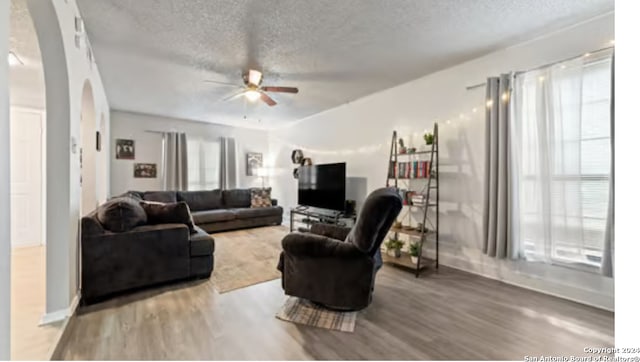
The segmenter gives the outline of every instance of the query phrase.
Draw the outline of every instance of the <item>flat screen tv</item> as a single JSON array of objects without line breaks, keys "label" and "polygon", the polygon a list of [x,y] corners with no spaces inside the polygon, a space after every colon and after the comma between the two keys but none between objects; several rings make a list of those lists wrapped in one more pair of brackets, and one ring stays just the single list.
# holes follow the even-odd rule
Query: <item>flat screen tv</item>
[{"label": "flat screen tv", "polygon": [[336,163],[332,164],[324,164],[305,166],[299,167],[298,188],[298,203],[301,205],[340,211],[344,211],[345,201],[346,167],[346,163]]}]

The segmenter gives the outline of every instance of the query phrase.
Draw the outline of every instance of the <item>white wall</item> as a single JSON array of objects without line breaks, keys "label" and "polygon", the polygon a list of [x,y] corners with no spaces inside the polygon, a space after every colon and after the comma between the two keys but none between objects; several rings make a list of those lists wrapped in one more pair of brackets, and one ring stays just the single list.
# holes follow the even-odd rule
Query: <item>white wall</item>
[{"label": "white wall", "polygon": [[[216,139],[220,137],[235,137],[237,147],[238,177],[238,188],[261,187],[260,177],[246,176],[246,152],[259,152],[266,156],[268,152],[268,135],[266,131],[184,120],[129,112],[113,111],[111,115],[111,138],[110,142],[112,151],[109,155],[111,166],[111,195],[116,195],[131,190],[145,191],[162,189],[162,182],[160,176],[162,172],[162,137],[158,132],[176,131],[186,133],[188,137],[197,137],[207,139]],[[131,139],[135,141],[135,160],[124,160],[115,158],[115,139]],[[156,163],[158,167],[158,178],[154,179],[133,178],[133,163]]]},{"label": "white wall", "polygon": [[[109,107],[97,66],[86,58],[87,50],[83,44],[79,49],[75,44],[75,18],[79,13],[75,0],[62,1],[58,0],[28,0],[28,4],[36,29],[44,66],[46,90],[47,128],[47,269],[47,320],[62,318],[69,313],[69,309],[77,297],[79,285],[78,241],[80,210],[80,165],[79,150],[81,143],[80,119],[82,103],[82,92],[85,81],[89,80],[93,92],[96,114],[100,115],[104,114],[107,125],[109,121]],[[106,198],[108,185],[103,185],[96,191],[98,200]],[[107,169],[107,164],[103,160],[100,168]],[[99,127],[100,117],[96,117],[96,128]],[[103,152],[109,152],[106,144]]]},{"label": "white wall", "polygon": [[8,65],[5,60],[8,53],[9,27],[9,1],[1,1],[0,6],[0,61],[0,107],[0,201],[0,248],[0,360],[10,360],[10,259],[11,254],[10,227],[11,222],[10,213],[10,165],[9,90]]},{"label": "white wall", "polygon": [[504,72],[527,69],[608,46],[610,40],[614,38],[614,15],[608,14],[598,18],[526,43],[504,49],[479,58],[369,96],[310,117],[291,126],[271,131],[269,136],[270,158],[277,168],[276,174],[273,178],[274,195],[286,208],[297,204],[296,182],[292,177],[291,150],[299,146],[316,163],[347,162],[347,176],[366,178],[368,192],[385,185],[391,136],[394,129],[403,137],[411,136],[410,144],[421,145],[420,134],[432,128],[434,121],[440,122],[441,177],[441,260],[443,264],[457,267],[519,285],[613,310],[613,280],[597,275],[559,267],[530,263],[505,261],[488,258],[481,253],[482,205],[484,166],[484,86],[467,91],[465,87],[483,82],[488,77]]}]

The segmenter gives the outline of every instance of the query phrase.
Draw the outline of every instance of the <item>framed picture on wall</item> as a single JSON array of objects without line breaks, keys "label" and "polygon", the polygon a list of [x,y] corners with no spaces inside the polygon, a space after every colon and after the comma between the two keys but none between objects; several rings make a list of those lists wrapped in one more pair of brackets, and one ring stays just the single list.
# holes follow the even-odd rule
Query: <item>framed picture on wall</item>
[{"label": "framed picture on wall", "polygon": [[134,178],[157,178],[157,164],[153,163],[134,163]]},{"label": "framed picture on wall", "polygon": [[260,176],[258,175],[258,171],[263,165],[263,157],[262,153],[247,153],[246,158],[247,156],[247,164],[246,175],[249,176]]},{"label": "framed picture on wall", "polygon": [[134,140],[124,139],[116,139],[115,151],[116,153],[116,159],[126,159],[131,160],[135,159],[135,145]]}]

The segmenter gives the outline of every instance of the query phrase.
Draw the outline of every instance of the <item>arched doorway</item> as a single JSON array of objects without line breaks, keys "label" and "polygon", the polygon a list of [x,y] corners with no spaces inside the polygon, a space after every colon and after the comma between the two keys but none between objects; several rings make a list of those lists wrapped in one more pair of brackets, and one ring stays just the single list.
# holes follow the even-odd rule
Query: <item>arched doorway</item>
[{"label": "arched doorway", "polygon": [[96,154],[97,139],[96,128],[96,116],[93,92],[90,82],[86,80],[83,86],[82,94],[81,115],[81,120],[80,124],[81,130],[81,194],[81,215],[86,215],[96,208],[98,200],[97,201],[96,182],[97,178],[96,163],[97,159]]}]

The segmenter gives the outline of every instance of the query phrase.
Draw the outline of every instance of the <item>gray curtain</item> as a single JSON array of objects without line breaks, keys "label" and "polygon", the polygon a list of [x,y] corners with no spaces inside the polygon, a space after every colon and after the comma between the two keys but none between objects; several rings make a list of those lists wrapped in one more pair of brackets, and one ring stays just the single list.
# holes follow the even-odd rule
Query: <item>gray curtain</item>
[{"label": "gray curtain", "polygon": [[489,256],[500,258],[510,258],[515,257],[515,249],[512,244],[511,229],[511,182],[509,127],[511,113],[511,87],[513,75],[509,74],[504,74],[498,77],[492,77],[487,79],[486,98],[487,102],[485,123],[486,133],[485,178],[485,186],[483,222],[483,252]]},{"label": "gray curtain", "polygon": [[237,186],[237,172],[236,149],[235,139],[231,138],[227,138],[223,137],[220,139],[221,149],[220,176],[220,185],[221,189],[235,189]]},{"label": "gray curtain", "polygon": [[602,276],[613,277],[614,271],[614,193],[614,176],[615,172],[614,161],[614,149],[615,111],[615,55],[612,55],[611,87],[610,118],[610,145],[611,149],[610,156],[610,187],[607,220],[605,232],[605,239],[601,269]]},{"label": "gray curtain", "polygon": [[164,162],[163,185],[165,190],[187,190],[188,184],[187,142],[186,133],[167,132],[163,133],[164,141]]}]

